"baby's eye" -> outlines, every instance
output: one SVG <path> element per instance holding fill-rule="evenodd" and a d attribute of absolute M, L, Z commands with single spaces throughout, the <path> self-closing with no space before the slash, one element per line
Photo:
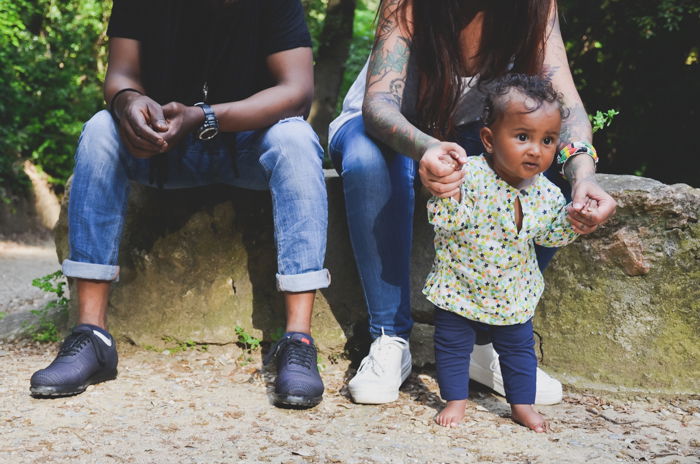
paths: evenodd
<path fill-rule="evenodd" d="M 553 143 L 553 138 L 551 137 L 545 137 L 543 141 L 543 142 L 545 145 L 549 145 Z"/>
<path fill-rule="evenodd" d="M 516 137 L 517 139 L 522 142 L 527 141 L 527 135 L 523 133 L 516 135 Z"/>

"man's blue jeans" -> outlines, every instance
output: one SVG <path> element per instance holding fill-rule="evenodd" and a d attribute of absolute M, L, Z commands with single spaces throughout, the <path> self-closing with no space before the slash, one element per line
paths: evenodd
<path fill-rule="evenodd" d="M 378 337 L 383 333 L 408 339 L 412 326 L 410 295 L 410 263 L 415 195 L 414 184 L 417 171 L 417 162 L 400 154 L 371 138 L 366 134 L 362 117 L 358 115 L 341 126 L 332 139 L 329 148 L 332 160 L 343 181 L 347 219 L 351 242 L 363 289 L 369 317 L 370 334 L 373 339 Z M 484 150 L 479 137 L 479 125 L 474 124 L 459 129 L 455 141 L 465 148 L 469 155 L 480 155 Z M 556 249 L 536 246 L 536 250 L 541 270 L 549 263 Z M 550 179 L 557 174 L 554 164 L 546 174 Z"/>
<path fill-rule="evenodd" d="M 264 130 L 235 133 L 223 133 L 209 141 L 201 141 L 190 135 L 174 149 L 167 153 L 167 175 L 164 188 L 194 187 L 218 183 L 251 189 L 271 191 L 278 265 L 277 284 L 279 290 L 291 292 L 308 291 L 327 287 L 330 282 L 329 271 L 323 267 L 327 233 L 327 198 L 322 168 L 323 151 L 313 130 L 302 118 L 288 118 Z M 85 124 L 78 145 L 68 211 L 70 258 L 63 262 L 63 271 L 66 276 L 86 279 L 112 281 L 119 277 L 118 252 L 125 217 L 130 181 L 149 184 L 149 160 L 134 158 L 126 149 L 119 136 L 118 129 L 109 112 L 101 110 Z"/>

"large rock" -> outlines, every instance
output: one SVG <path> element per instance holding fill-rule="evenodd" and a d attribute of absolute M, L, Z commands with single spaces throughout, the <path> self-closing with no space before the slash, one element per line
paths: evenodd
<path fill-rule="evenodd" d="M 561 250 L 545 274 L 547 288 L 538 308 L 535 325 L 543 340 L 544 362 L 570 381 L 592 386 L 599 384 L 613 385 L 622 390 L 644 389 L 671 392 L 700 392 L 700 223 L 700 190 L 681 184 L 669 186 L 653 180 L 632 176 L 598 175 L 600 182 L 618 201 L 617 213 L 611 221 L 594 233 Z"/>
<path fill-rule="evenodd" d="M 697 220 L 700 215 L 700 190 L 683 185 L 668 186 L 643 177 L 598 175 L 600 183 L 618 199 L 617 217 L 589 237 L 583 237 L 559 253 L 545 275 L 547 286 L 535 320 L 544 366 L 556 372 L 566 380 L 580 385 L 619 386 L 631 389 L 700 392 L 700 326 L 699 317 L 700 237 Z M 235 342 L 234 327 L 238 325 L 254 336 L 269 340 L 284 327 L 283 302 L 274 284 L 276 267 L 269 194 L 218 187 L 166 192 L 134 185 L 122 248 L 120 281 L 113 286 L 109 321 L 113 333 L 139 344 L 157 344 L 164 337 L 210 343 Z M 347 233 L 340 178 L 328 172 L 329 222 L 327 266 L 332 272 L 333 284 L 317 294 L 313 323 L 314 335 L 325 355 L 353 348 L 351 355 L 366 348 L 366 315 Z M 419 292 L 433 258 L 432 233 L 424 208 L 427 195 L 420 193 L 416 210 L 412 271 L 414 318 L 420 323 L 411 340 L 421 365 L 430 363 L 432 309 Z M 59 257 L 67 256 L 65 205 L 56 233 Z"/>
<path fill-rule="evenodd" d="M 141 345 L 160 345 L 163 338 L 221 344 L 236 341 L 235 327 L 239 326 L 253 336 L 269 340 L 284 329 L 285 316 L 283 300 L 276 288 L 276 262 L 269 192 L 256 192 L 220 186 L 169 191 L 163 191 L 134 184 L 129 199 L 129 209 L 120 251 L 121 279 L 113 285 L 109 311 L 110 330 L 116 335 Z M 332 272 L 333 286 L 317 293 L 313 320 L 314 335 L 324 351 L 342 351 L 354 332 L 355 323 L 367 319 L 347 235 L 339 178 L 331 176 L 328 183 L 330 202 L 334 207 L 329 219 L 329 243 L 326 262 Z M 68 256 L 66 197 L 56 231 L 56 240 L 59 260 Z"/>

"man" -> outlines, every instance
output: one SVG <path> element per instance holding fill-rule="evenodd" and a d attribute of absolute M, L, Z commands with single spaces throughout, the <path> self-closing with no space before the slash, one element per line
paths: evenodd
<path fill-rule="evenodd" d="M 309 109 L 313 91 L 311 42 L 299 0 L 214 0 L 195 2 L 184 0 L 115 0 L 107 33 L 110 38 L 109 64 L 103 91 L 111 112 L 101 111 L 86 123 L 79 141 L 68 212 L 70 257 L 63 262 L 63 274 L 76 280 L 79 315 L 78 324 L 64 342 L 55 361 L 32 376 L 30 391 L 37 397 L 65 396 L 81 393 L 90 385 L 117 377 L 117 354 L 113 338 L 105 328 L 110 284 L 119 275 L 118 254 L 130 180 L 166 188 L 189 187 L 221 182 L 249 189 L 271 189 L 278 260 L 277 287 L 286 296 L 286 336 L 272 349 L 278 365 L 275 403 L 307 407 L 320 403 L 324 387 L 316 366 L 316 350 L 309 331 L 315 289 L 329 286 L 329 272 L 323 268 L 327 223 L 327 201 L 321 163 L 323 152 L 311 127 L 302 119 Z"/>

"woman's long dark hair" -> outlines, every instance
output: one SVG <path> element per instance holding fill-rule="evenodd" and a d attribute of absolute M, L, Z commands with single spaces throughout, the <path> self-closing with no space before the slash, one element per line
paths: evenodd
<path fill-rule="evenodd" d="M 512 71 L 532 75 L 541 73 L 547 29 L 547 23 L 553 0 L 401 0 L 396 12 L 397 19 L 406 18 L 406 7 L 413 6 L 412 18 L 413 36 L 411 53 L 416 61 L 419 73 L 419 92 L 417 100 L 418 123 L 421 129 L 442 140 L 450 139 L 454 130 L 453 115 L 464 86 L 462 76 L 478 74 L 480 84 L 506 74 L 512 61 Z M 483 26 L 478 50 L 473 63 L 466 69 L 460 43 L 460 33 L 479 12 L 483 12 Z"/>

